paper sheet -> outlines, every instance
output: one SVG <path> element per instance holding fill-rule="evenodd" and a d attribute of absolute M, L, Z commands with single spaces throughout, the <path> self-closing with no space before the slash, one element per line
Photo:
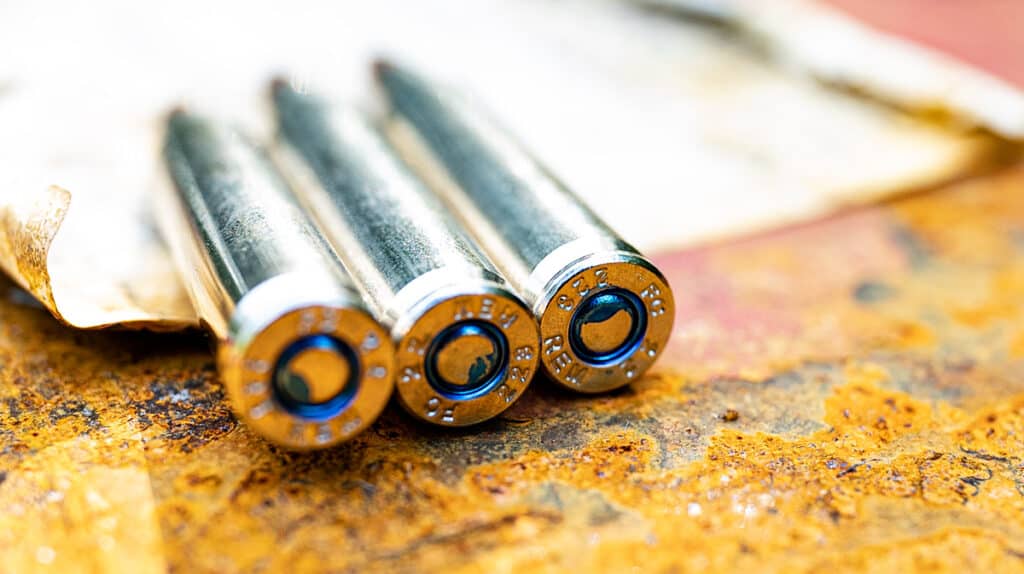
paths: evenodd
<path fill-rule="evenodd" d="M 645 250 L 661 250 L 814 216 L 841 206 L 939 182 L 965 173 L 994 153 L 991 141 L 943 130 L 867 101 L 834 91 L 763 61 L 756 52 L 720 31 L 620 2 L 477 1 L 338 3 L 201 2 L 193 0 L 158 6 L 112 0 L 84 5 L 45 1 L 0 7 L 0 54 L 0 75 L 0 266 L 64 322 L 85 329 L 119 324 L 172 330 L 197 321 L 148 217 L 150 191 L 157 168 L 160 117 L 170 105 L 184 101 L 227 118 L 264 137 L 269 132 L 264 100 L 267 79 L 282 72 L 316 90 L 374 108 L 367 64 L 375 54 L 388 53 L 476 94 L 497 116 L 629 240 Z"/>
<path fill-rule="evenodd" d="M 767 45 L 772 54 L 785 62 L 805 69 L 828 82 L 851 86 L 889 101 L 905 109 L 949 116 L 952 121 L 984 127 L 1010 139 L 1024 140 L 1024 40 L 1021 33 L 1024 5 L 1014 0 L 977 0 L 970 2 L 936 2 L 929 0 L 895 0 L 884 2 L 869 0 L 777 0 L 769 3 L 757 0 L 640 0 L 645 3 L 672 7 L 734 23 Z"/>

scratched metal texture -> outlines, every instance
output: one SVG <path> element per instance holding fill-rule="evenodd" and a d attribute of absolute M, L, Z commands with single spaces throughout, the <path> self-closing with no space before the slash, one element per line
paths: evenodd
<path fill-rule="evenodd" d="M 78 332 L 62 327 L 7 280 L 0 287 L 0 571 L 261 572 L 408 572 L 965 571 L 1021 571 L 1024 560 L 1024 168 L 813 223 L 659 257 L 678 297 L 677 329 L 666 355 L 650 375 L 622 392 L 600 397 L 571 396 L 542 381 L 500 420 L 472 430 L 449 433 L 414 423 L 393 408 L 368 432 L 346 446 L 315 454 L 289 454 L 259 440 L 232 419 L 205 343 L 196 335 Z"/>

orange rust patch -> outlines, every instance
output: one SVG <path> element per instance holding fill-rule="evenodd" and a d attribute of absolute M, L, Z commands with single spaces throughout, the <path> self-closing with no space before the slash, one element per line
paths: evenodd
<path fill-rule="evenodd" d="M 358 439 L 324 453 L 294 454 L 274 448 L 249 433 L 232 418 L 205 343 L 192 336 L 70 332 L 0 279 L 0 532 L 0 563 L 10 570 L 252 571 L 631 571 L 851 571 L 1018 570 L 1024 566 L 1024 326 L 1024 201 L 1019 191 L 1024 172 L 1015 172 L 794 229 L 704 248 L 659 261 L 682 299 L 676 339 L 653 371 L 627 389 L 594 398 L 572 395 L 541 380 L 499 420 L 470 430 L 443 431 L 415 423 L 393 409 Z"/>

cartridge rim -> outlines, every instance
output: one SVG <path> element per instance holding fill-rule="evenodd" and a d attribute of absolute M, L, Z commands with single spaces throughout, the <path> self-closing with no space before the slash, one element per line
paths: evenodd
<path fill-rule="evenodd" d="M 372 424 L 386 406 L 393 388 L 393 346 L 386 331 L 365 311 L 359 308 L 328 303 L 313 303 L 286 310 L 265 324 L 244 326 L 222 349 L 219 359 L 226 387 L 236 414 L 251 428 L 266 438 L 293 449 L 323 448 L 348 440 Z M 338 392 L 323 400 L 301 401 L 286 395 L 279 380 L 296 355 L 309 349 L 337 353 L 345 368 L 331 370 L 325 375 L 329 378 L 335 370 L 342 381 Z M 323 378 L 325 374 L 322 364 L 317 376 Z"/>
<path fill-rule="evenodd" d="M 647 259 L 635 253 L 613 252 L 586 256 L 568 265 L 550 281 L 545 292 L 550 294 L 538 304 L 541 335 L 541 362 L 547 374 L 561 385 L 578 392 L 597 393 L 613 390 L 638 379 L 660 356 L 671 333 L 675 308 L 671 290 L 665 278 Z"/>
<path fill-rule="evenodd" d="M 461 427 L 479 423 L 499 415 L 514 404 L 528 386 L 537 370 L 539 334 L 537 325 L 526 306 L 511 291 L 496 285 L 487 285 L 478 290 L 449 292 L 431 298 L 431 304 L 417 316 L 399 340 L 396 352 L 396 384 L 398 400 L 408 412 L 419 419 L 444 426 Z M 455 351 L 466 349 L 470 343 L 458 338 L 476 337 L 477 353 L 458 353 L 462 361 L 439 366 L 441 354 L 453 345 L 464 345 Z M 464 373 L 455 377 L 445 373 Z"/>

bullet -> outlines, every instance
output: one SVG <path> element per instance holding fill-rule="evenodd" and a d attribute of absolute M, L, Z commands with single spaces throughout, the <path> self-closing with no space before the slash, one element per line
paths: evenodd
<path fill-rule="evenodd" d="M 538 330 L 527 308 L 444 208 L 443 204 L 412 175 L 377 131 L 357 112 L 331 105 L 318 98 L 297 92 L 281 81 L 276 83 L 273 92 L 280 136 L 279 154 L 299 193 L 359 285 L 379 320 L 390 328 L 396 347 L 396 387 L 398 400 L 414 417 L 444 426 L 464 426 L 490 419 L 510 407 L 522 394 L 537 370 Z"/>
<path fill-rule="evenodd" d="M 349 439 L 371 424 L 386 406 L 393 389 L 394 348 L 385 329 L 370 314 L 334 252 L 315 227 L 264 153 L 237 131 L 181 109 L 172 113 L 167 123 L 163 151 L 167 177 L 156 200 L 161 229 L 201 320 L 217 339 L 217 363 L 234 411 L 250 428 L 272 442 L 294 449 L 323 448 Z"/>
<path fill-rule="evenodd" d="M 575 195 L 469 100 L 432 84 L 410 71 L 384 61 L 375 65 L 376 80 L 391 105 L 387 133 L 405 158 L 448 204 L 533 311 L 541 328 L 541 361 L 547 373 L 558 383 L 579 392 L 594 393 L 615 389 L 639 378 L 664 350 L 674 321 L 674 302 L 668 283 L 655 266 L 614 232 Z M 623 190 L 623 201 L 630 201 L 629 190 Z"/>

